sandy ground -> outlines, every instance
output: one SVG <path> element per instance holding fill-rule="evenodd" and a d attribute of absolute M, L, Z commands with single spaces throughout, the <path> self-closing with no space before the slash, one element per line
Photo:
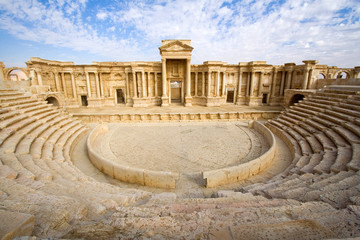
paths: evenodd
<path fill-rule="evenodd" d="M 129 166 L 159 171 L 173 171 L 183 173 L 194 173 L 231 166 L 246 162 L 257 157 L 267 150 L 268 146 L 263 137 L 253 130 L 248 128 L 246 122 L 218 122 L 196 123 L 187 122 L 183 123 L 154 123 L 122 124 L 109 124 L 109 131 L 110 137 L 105 137 L 103 144 L 110 144 L 110 149 L 102 147 L 102 151 L 111 151 L 114 155 L 113 160 Z"/>
<path fill-rule="evenodd" d="M 101 114 L 124 114 L 129 113 L 134 114 L 143 113 L 141 114 L 150 113 L 193 113 L 226 112 L 254 112 L 281 111 L 283 107 L 279 106 L 250 106 L 242 105 L 226 104 L 221 106 L 215 107 L 209 107 L 197 105 L 194 105 L 190 107 L 185 107 L 180 104 L 172 104 L 167 107 L 154 106 L 133 108 L 134 107 L 127 107 L 121 104 L 114 106 L 105 106 L 97 108 L 79 107 L 81 108 L 67 108 L 66 111 L 70 113 L 77 114 L 88 114 L 92 115 Z"/>
<path fill-rule="evenodd" d="M 203 180 L 200 171 L 207 169 L 235 164 L 241 160 L 246 161 L 251 159 L 259 155 L 268 149 L 267 145 L 259 134 L 252 130 L 247 128 L 247 122 L 228 122 L 182 123 L 177 123 L 178 127 L 175 127 L 176 123 L 166 123 L 146 124 L 140 123 L 114 124 L 110 124 L 110 128 L 115 130 L 113 134 L 107 135 L 111 146 L 116 149 L 123 148 L 117 154 L 125 154 L 123 144 L 128 144 L 126 152 L 130 154 L 128 160 L 131 161 L 131 157 L 142 156 L 153 153 L 159 155 L 148 158 L 140 158 L 136 160 L 136 164 L 142 164 L 143 167 L 156 167 L 157 160 L 162 159 L 157 165 L 161 167 L 165 166 L 176 169 L 180 169 L 181 176 L 177 182 L 177 186 L 174 190 L 154 188 L 132 184 L 124 183 L 114 179 L 102 173 L 92 165 L 88 158 L 86 144 L 87 134 L 82 138 L 75 147 L 72 153 L 72 158 L 76 166 L 86 174 L 101 182 L 105 182 L 119 186 L 119 187 L 140 189 L 157 193 L 164 192 L 175 192 L 179 198 L 196 197 L 209 197 L 215 192 L 222 189 L 229 189 L 236 190 L 244 186 L 258 182 L 263 182 L 282 172 L 290 163 L 291 159 L 291 153 L 283 141 L 276 137 L 279 148 L 273 165 L 258 175 L 247 180 L 232 184 L 216 188 L 206 188 Z M 160 135 L 161 137 L 168 136 L 167 140 L 162 139 L 160 144 L 153 139 Z M 168 157 L 158 158 L 165 152 L 155 146 L 160 146 L 165 148 Z M 191 156 L 198 156 L 198 162 L 191 162 Z M 141 141 L 134 140 L 134 136 L 142 136 Z M 199 145 L 194 147 L 192 143 L 200 141 Z M 206 151 L 200 148 L 207 145 L 209 146 Z M 204 155 L 214 160 L 208 162 Z M 131 147 L 137 147 L 138 151 L 132 151 Z M 152 164 L 145 164 L 149 158 Z M 89 124 L 91 128 L 96 124 Z M 241 139 L 236 142 L 237 136 Z M 127 132 L 128 138 L 123 132 Z M 143 153 L 141 149 L 147 149 Z M 218 157 L 219 163 L 215 161 Z M 148 146 L 143 146 L 148 142 Z"/>

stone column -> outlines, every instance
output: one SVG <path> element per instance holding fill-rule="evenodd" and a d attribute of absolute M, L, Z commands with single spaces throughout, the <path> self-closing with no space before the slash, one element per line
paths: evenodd
<path fill-rule="evenodd" d="M 208 75 L 207 90 L 207 97 L 210 97 L 210 93 L 211 81 L 211 71 L 208 71 Z"/>
<path fill-rule="evenodd" d="M 99 73 L 99 78 L 100 92 L 100 97 L 103 97 L 104 95 L 103 83 L 102 76 L 102 72 Z"/>
<path fill-rule="evenodd" d="M 242 78 L 242 71 L 239 72 L 238 81 L 238 85 L 237 94 L 238 98 L 237 96 L 238 100 L 239 100 L 241 96 L 241 92 Z"/>
<path fill-rule="evenodd" d="M 143 75 L 145 75 L 144 71 L 141 71 L 141 75 L 142 89 L 142 98 L 146 97 L 146 93 L 145 82 L 145 76 Z"/>
<path fill-rule="evenodd" d="M 250 97 L 252 97 L 254 93 L 253 94 L 254 89 L 254 85 L 255 81 L 254 82 L 255 76 L 255 72 L 252 71 L 251 74 L 251 80 L 250 78 L 251 83 L 250 86 L 251 84 L 250 89 Z"/>
<path fill-rule="evenodd" d="M 3 62 L 0 62 L 0 81 L 5 81 L 4 70 L 5 66 Z M 30 72 L 30 76 L 31 74 L 32 69 Z"/>
<path fill-rule="evenodd" d="M 202 96 L 205 96 L 205 72 L 202 72 Z"/>
<path fill-rule="evenodd" d="M 249 96 L 250 94 L 250 75 L 251 77 L 250 72 L 248 72 L 247 75 L 246 91 L 246 94 L 244 95 Z"/>
<path fill-rule="evenodd" d="M 164 57 L 162 60 L 162 99 L 161 97 L 162 101 L 161 106 L 169 106 L 169 99 L 167 95 L 167 82 L 166 65 L 166 60 Z"/>
<path fill-rule="evenodd" d="M 259 83 L 258 92 L 258 97 L 260 97 L 262 93 L 263 89 L 263 83 L 264 73 L 262 70 L 260 73 Z"/>
<path fill-rule="evenodd" d="M 35 80 L 35 71 L 34 70 L 30 70 L 31 85 L 33 85 L 33 84 Z M 6 80 L 4 77 L 4 82 Z"/>
<path fill-rule="evenodd" d="M 154 92 L 156 94 L 154 94 L 156 98 L 158 95 L 158 84 L 157 86 L 158 82 L 158 78 L 156 77 L 158 77 L 158 73 L 156 72 L 154 72 L 154 89 L 155 87 Z"/>
<path fill-rule="evenodd" d="M 167 97 L 167 89 L 166 91 L 167 85 L 166 70 L 166 59 L 162 59 L 162 97 Z"/>
<path fill-rule="evenodd" d="M 276 88 L 276 81 L 277 75 L 277 71 L 276 68 L 273 74 L 272 83 L 271 96 L 274 97 L 275 97 L 276 91 L 275 92 Z"/>
<path fill-rule="evenodd" d="M 129 72 L 125 72 L 126 87 L 126 100 L 125 102 L 127 103 L 130 96 L 130 92 L 129 79 L 129 75 L 128 77 Z"/>
<path fill-rule="evenodd" d="M 56 91 L 59 91 L 57 92 L 61 91 L 59 80 L 58 75 L 60 73 L 56 72 L 54 74 L 55 77 Z"/>
<path fill-rule="evenodd" d="M 286 89 L 290 89 L 291 88 L 291 84 L 292 78 L 291 80 L 292 74 L 292 70 L 289 70 L 287 74 L 286 87 Z"/>
<path fill-rule="evenodd" d="M 90 86 L 89 73 L 88 72 L 84 73 L 86 74 L 86 82 L 88 95 L 89 99 L 91 96 L 91 90 Z"/>
<path fill-rule="evenodd" d="M 133 98 L 137 98 L 137 85 L 136 76 L 136 72 L 134 71 L 132 72 L 133 80 Z"/>
<path fill-rule="evenodd" d="M 76 88 L 75 81 L 74 73 L 73 72 L 69 73 L 71 74 L 72 90 L 73 94 L 73 98 L 76 98 L 77 94 Z"/>
<path fill-rule="evenodd" d="M 64 94 L 67 98 L 67 90 L 65 81 L 64 72 L 62 72 L 61 75 L 63 87 Z"/>
<path fill-rule="evenodd" d="M 38 83 L 41 87 L 43 85 L 42 78 L 41 74 L 38 72 L 37 73 Z"/>
<path fill-rule="evenodd" d="M 284 90 L 285 75 L 285 70 L 283 70 L 282 73 L 281 83 L 279 96 L 283 96 Z"/>
<path fill-rule="evenodd" d="M 219 95 L 220 80 L 220 71 L 217 71 L 216 74 L 216 87 L 215 94 L 217 98 Z"/>
<path fill-rule="evenodd" d="M 226 91 L 225 93 L 226 81 L 227 80 L 226 75 L 228 73 L 224 72 L 223 72 L 222 87 L 222 96 L 225 96 Z"/>
<path fill-rule="evenodd" d="M 307 89 L 308 84 L 308 80 L 309 70 L 307 69 L 305 69 L 304 73 L 304 77 L 302 85 L 302 89 Z"/>
<path fill-rule="evenodd" d="M 194 96 L 197 96 L 198 88 L 198 72 L 195 72 L 195 92 Z"/>
<path fill-rule="evenodd" d="M 185 106 L 192 106 L 191 99 L 191 72 L 190 63 L 191 59 L 187 58 L 189 59 L 186 59 L 186 87 L 185 102 Z"/>
<path fill-rule="evenodd" d="M 150 97 L 151 97 L 151 83 L 150 79 L 151 73 L 149 72 L 147 72 L 147 85 L 148 83 L 147 96 Z"/>

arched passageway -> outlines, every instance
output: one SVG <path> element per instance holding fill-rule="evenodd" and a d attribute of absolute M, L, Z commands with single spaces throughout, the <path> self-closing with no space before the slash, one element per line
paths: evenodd
<path fill-rule="evenodd" d="M 299 102 L 299 101 L 304 99 L 304 95 L 300 94 L 295 94 L 291 99 L 289 103 L 289 106 L 294 105 L 294 104 Z"/>
<path fill-rule="evenodd" d="M 18 69 L 15 69 L 11 70 L 8 74 L 8 80 L 15 81 L 20 81 L 27 80 L 28 78 L 27 76 L 22 70 Z"/>
<path fill-rule="evenodd" d="M 55 106 L 59 106 L 59 104 L 58 100 L 54 97 L 49 97 L 45 100 L 49 103 L 47 104 L 53 104 Z"/>

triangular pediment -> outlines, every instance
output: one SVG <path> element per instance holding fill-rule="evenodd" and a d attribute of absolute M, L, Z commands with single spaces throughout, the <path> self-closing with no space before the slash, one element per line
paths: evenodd
<path fill-rule="evenodd" d="M 165 44 L 159 48 L 162 51 L 172 51 L 176 52 L 187 51 L 192 51 L 193 49 L 194 48 L 189 45 L 184 43 L 180 40 L 176 40 L 169 42 Z"/>

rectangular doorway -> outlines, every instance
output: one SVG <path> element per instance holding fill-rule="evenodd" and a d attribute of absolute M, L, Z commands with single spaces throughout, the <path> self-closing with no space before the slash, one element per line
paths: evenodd
<path fill-rule="evenodd" d="M 118 104 L 123 104 L 125 101 L 123 89 L 116 89 L 117 103 Z"/>
<path fill-rule="evenodd" d="M 171 101 L 174 102 L 181 102 L 181 82 L 179 81 L 171 81 Z"/>
<path fill-rule="evenodd" d="M 88 106 L 87 96 L 85 95 L 81 95 L 81 100 L 82 106 Z"/>
<path fill-rule="evenodd" d="M 234 101 L 234 90 L 228 90 L 227 93 L 227 102 L 229 103 L 233 103 Z"/>
<path fill-rule="evenodd" d="M 262 102 L 263 104 L 267 104 L 267 102 L 268 94 L 263 94 Z"/>

